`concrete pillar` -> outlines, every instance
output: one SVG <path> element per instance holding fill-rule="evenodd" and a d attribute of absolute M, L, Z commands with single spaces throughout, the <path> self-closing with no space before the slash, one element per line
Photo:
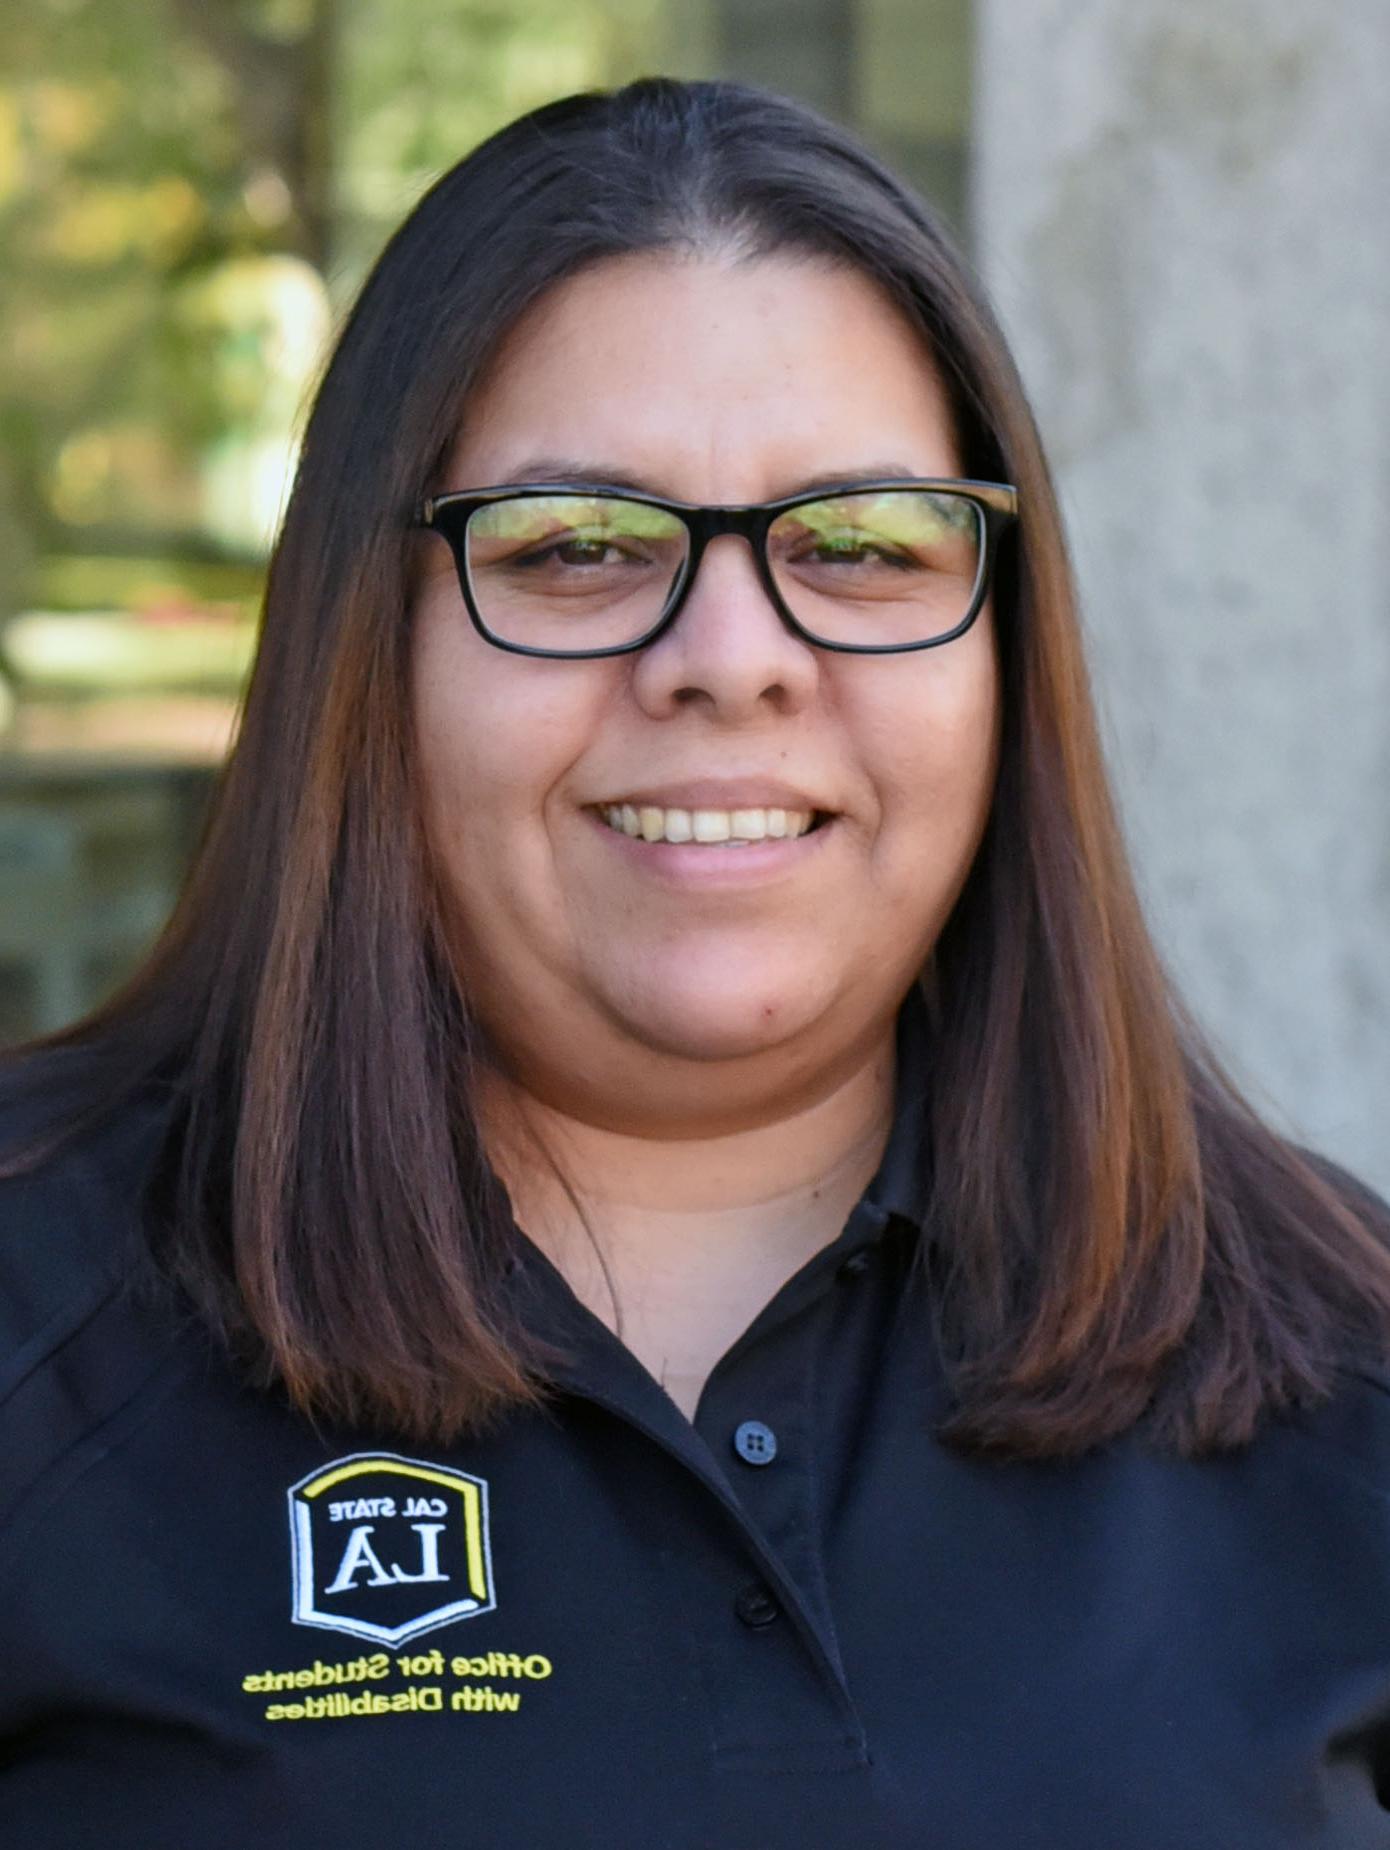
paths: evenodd
<path fill-rule="evenodd" d="M 1009 328 L 1054 461 L 1074 540 L 1098 688 L 1121 800 L 1156 935 L 1191 1002 L 1240 1079 L 1274 1120 L 1390 1192 L 1390 115 L 1390 6 L 1371 0 L 979 0 L 972 195 L 979 260 Z"/>

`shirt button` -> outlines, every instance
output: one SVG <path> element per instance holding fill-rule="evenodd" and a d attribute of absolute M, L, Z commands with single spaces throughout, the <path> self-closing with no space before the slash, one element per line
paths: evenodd
<path fill-rule="evenodd" d="M 780 1615 L 781 1608 L 767 1587 L 759 1583 L 755 1583 L 742 1589 L 735 1600 L 735 1612 L 739 1619 L 750 1628 L 761 1629 L 775 1622 Z"/>
<path fill-rule="evenodd" d="M 736 1453 L 745 1463 L 755 1466 L 763 1466 L 771 1463 L 777 1455 L 778 1446 L 775 1434 L 770 1427 L 760 1421 L 745 1421 L 738 1426 L 733 1436 L 733 1443 Z"/>
<path fill-rule="evenodd" d="M 859 1275 L 866 1270 L 870 1262 L 869 1256 L 867 1252 L 860 1250 L 849 1255 L 841 1264 L 839 1268 L 839 1276 L 843 1279 Z"/>

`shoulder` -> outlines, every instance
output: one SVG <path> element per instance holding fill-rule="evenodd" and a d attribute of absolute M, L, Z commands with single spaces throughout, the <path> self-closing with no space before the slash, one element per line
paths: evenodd
<path fill-rule="evenodd" d="M 63 1076 L 41 1061 L 25 1061 L 0 1071 L 0 1394 L 20 1352 L 73 1309 L 128 1277 L 138 1243 L 141 1195 L 170 1113 L 169 1095 L 149 1090 L 90 1128 L 66 1135 Z"/>
<path fill-rule="evenodd" d="M 42 1063 L 24 1062 L 0 1070 L 0 1531 L 57 1462 L 103 1426 L 160 1363 L 163 1348 L 131 1285 L 143 1275 L 142 1195 L 171 1114 L 168 1094 L 148 1091 L 42 1153 L 65 1124 L 62 1092 Z"/>
<path fill-rule="evenodd" d="M 1319 1467 L 1322 1474 L 1354 1491 L 1366 1493 L 1390 1510 L 1390 1339 L 1373 1320 L 1346 1340 L 1331 1394 L 1275 1426 L 1283 1426 L 1298 1455 Z M 1390 1204 L 1363 1179 L 1317 1151 L 1299 1147 L 1299 1154 L 1364 1240 L 1366 1236 L 1390 1258 Z M 1328 1237 L 1338 1246 L 1349 1237 L 1347 1228 L 1335 1228 Z"/>
<path fill-rule="evenodd" d="M 1365 1527 L 1390 1574 L 1390 1363 L 1348 1367 L 1331 1395 L 1318 1404 L 1275 1419 L 1251 1444 L 1256 1459 L 1264 1452 L 1274 1480 L 1283 1486 L 1285 1519 L 1302 1528 L 1318 1527 L 1318 1512 L 1338 1512 L 1336 1523 L 1323 1523 L 1329 1534 L 1338 1528 L 1348 1548 L 1358 1527 Z"/>
<path fill-rule="evenodd" d="M 1348 1341 L 1341 1371 L 1342 1393 L 1331 1403 L 1329 1419 L 1344 1417 L 1383 1435 L 1387 1468 L 1385 1490 L 1390 1493 L 1390 1332 Z M 1368 1236 L 1390 1265 L 1390 1204 L 1362 1178 L 1318 1152 L 1303 1148 L 1298 1151 L 1363 1239 Z M 1346 1229 L 1338 1229 L 1333 1238 L 1346 1238 Z"/>

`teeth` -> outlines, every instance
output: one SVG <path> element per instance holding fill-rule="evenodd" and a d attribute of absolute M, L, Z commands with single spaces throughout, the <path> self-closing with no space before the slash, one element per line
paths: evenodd
<path fill-rule="evenodd" d="M 735 847 L 767 839 L 795 839 L 810 830 L 813 812 L 776 808 L 727 810 L 667 808 L 626 803 L 602 806 L 601 813 L 606 823 L 616 831 L 649 842 L 692 843 Z"/>
<path fill-rule="evenodd" d="M 697 842 L 706 843 L 726 842 L 730 839 L 732 832 L 730 812 L 706 810 L 693 811 L 692 824 L 694 838 Z"/>

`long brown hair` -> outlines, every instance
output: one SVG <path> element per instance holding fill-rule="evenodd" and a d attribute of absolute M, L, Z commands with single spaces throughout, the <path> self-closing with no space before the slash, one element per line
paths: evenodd
<path fill-rule="evenodd" d="M 442 178 L 389 244 L 349 319 L 318 396 L 267 588 L 263 634 L 237 741 L 185 890 L 160 944 L 132 982 L 98 1013 L 47 1043 L 55 1138 L 68 1137 L 155 1085 L 172 1097 L 171 1133 L 148 1223 L 153 1257 L 260 1382 L 280 1381 L 303 1410 L 382 1423 L 414 1438 L 451 1436 L 543 1391 L 548 1356 L 510 1308 L 505 1272 L 516 1237 L 469 1104 L 480 1048 L 452 970 L 422 834 L 409 716 L 408 520 L 452 443 L 480 368 L 524 307 L 578 268 L 632 250 L 732 242 L 749 254 L 794 249 L 858 266 L 921 327 L 952 393 L 966 472 L 1018 485 L 1022 518 L 995 585 L 1004 706 L 1001 771 L 985 842 L 922 981 L 934 1028 L 934 1079 L 926 1108 L 933 1165 L 933 1300 L 956 1405 L 942 1436 L 961 1446 L 1017 1457 L 1072 1454 L 1142 1422 L 1152 1442 L 1187 1454 L 1245 1442 L 1262 1414 L 1325 1397 L 1358 1356 L 1381 1356 L 1390 1319 L 1390 1263 L 1370 1206 L 1259 1123 L 1223 1078 L 1169 992 L 1141 917 L 1108 794 L 1054 494 L 1024 394 L 992 315 L 934 215 L 849 137 L 799 106 L 742 85 L 649 80 L 612 94 L 567 99 L 514 123 Z"/>

